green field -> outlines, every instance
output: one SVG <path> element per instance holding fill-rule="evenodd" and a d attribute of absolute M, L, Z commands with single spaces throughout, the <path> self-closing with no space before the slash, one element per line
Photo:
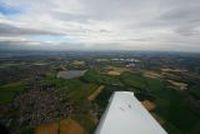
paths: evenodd
<path fill-rule="evenodd" d="M 49 77 L 44 81 L 47 83 L 55 86 L 59 93 L 60 93 L 66 96 L 68 100 L 76 102 L 80 102 L 84 100 L 91 94 L 95 91 L 98 86 L 97 84 L 91 83 L 85 83 L 78 79 L 72 79 L 66 80 L 62 79 L 58 79 L 54 77 Z"/>
<path fill-rule="evenodd" d="M 191 95 L 198 99 L 200 99 L 200 91 L 199 86 L 195 86 L 191 88 L 190 93 Z"/>
<path fill-rule="evenodd" d="M 124 85 L 132 87 L 136 89 L 137 90 L 145 90 L 147 88 L 146 81 L 141 75 L 137 74 L 133 75 L 129 73 L 125 73 L 120 77 L 121 81 L 125 84 Z"/>
<path fill-rule="evenodd" d="M 136 97 L 140 100 L 145 100 L 145 99 L 153 101 L 156 105 L 156 109 L 152 112 L 162 119 L 164 123 L 163 126 L 169 134 L 196 134 L 200 133 L 200 109 L 196 108 L 196 109 L 193 108 L 188 100 L 188 94 L 182 91 L 178 90 L 174 88 L 170 88 L 167 82 L 163 79 L 152 79 L 144 77 L 142 74 L 123 73 L 122 75 L 118 76 L 109 76 L 101 73 L 94 69 L 90 69 L 83 77 L 74 79 L 59 79 L 54 76 L 56 75 L 49 75 L 45 77 L 42 81 L 43 84 L 51 85 L 55 88 L 55 92 L 59 94 L 64 96 L 65 99 L 73 105 L 74 110 L 71 116 L 72 118 L 80 123 L 88 133 L 92 133 L 95 128 L 95 121 L 96 117 L 91 116 L 91 110 L 96 113 L 98 118 L 100 118 L 106 107 L 108 103 L 110 97 L 114 91 L 133 91 Z M 25 81 L 20 81 L 0 86 L 0 104 L 4 104 L 12 102 L 15 96 L 19 93 L 23 92 L 25 88 Z M 88 96 L 95 92 L 98 87 L 102 84 L 106 86 L 104 89 L 96 98 L 93 102 L 88 101 Z M 199 92 L 198 88 L 193 88 L 189 93 L 194 96 L 199 97 Z"/>
<path fill-rule="evenodd" d="M 7 84 L 0 86 L 0 104 L 4 104 L 12 102 L 16 94 L 21 92 L 24 91 L 25 87 L 25 82 L 21 81 L 17 82 Z"/>
<path fill-rule="evenodd" d="M 82 78 L 83 81 L 94 83 L 108 85 L 122 85 L 122 84 L 119 79 L 119 77 L 114 76 L 110 76 L 103 74 L 99 73 L 97 70 L 91 69 L 89 70 L 88 70 Z"/>
<path fill-rule="evenodd" d="M 155 98 L 155 102 L 157 106 L 156 110 L 156 114 L 166 121 L 164 125 L 164 126 L 169 133 L 179 133 L 181 134 L 186 133 L 184 134 L 192 133 L 197 133 L 192 131 L 194 130 L 200 132 L 200 129 L 196 129 L 200 127 L 200 118 L 199 109 L 195 110 L 191 108 L 191 104 L 187 101 L 187 95 L 184 93 L 175 89 L 168 88 L 167 84 L 165 81 L 158 79 L 153 79 L 145 78 L 141 76 L 138 79 L 138 76 L 135 77 L 133 76 L 128 77 L 133 81 L 132 83 L 137 85 L 137 87 L 143 88 L 147 87 L 146 91 L 150 94 Z"/>

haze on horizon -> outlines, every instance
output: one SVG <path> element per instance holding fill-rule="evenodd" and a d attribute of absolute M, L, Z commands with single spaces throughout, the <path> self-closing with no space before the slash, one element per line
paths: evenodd
<path fill-rule="evenodd" d="M 18 49 L 41 50 L 144 50 L 167 51 L 179 51 L 200 52 L 200 0 L 14 0 L 0 0 L 0 49 Z"/>

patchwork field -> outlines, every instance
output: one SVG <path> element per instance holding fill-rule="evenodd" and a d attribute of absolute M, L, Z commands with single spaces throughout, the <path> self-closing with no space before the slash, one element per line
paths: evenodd
<path fill-rule="evenodd" d="M 187 72 L 187 70 L 183 69 L 179 69 L 165 68 L 161 68 L 161 71 L 166 72 L 173 72 L 177 73 L 182 72 Z"/>
<path fill-rule="evenodd" d="M 151 111 L 155 110 L 156 106 L 156 104 L 148 100 L 143 100 L 145 101 L 142 101 L 143 106 L 149 111 Z"/>
<path fill-rule="evenodd" d="M 126 68 L 120 67 L 111 66 L 109 66 L 105 69 L 108 70 L 107 73 L 108 75 L 113 76 L 118 76 L 125 72 L 130 71 Z"/>
<path fill-rule="evenodd" d="M 161 75 L 155 72 L 151 71 L 145 71 L 143 75 L 148 78 L 156 79 L 161 77 Z"/>
<path fill-rule="evenodd" d="M 43 124 L 37 127 L 36 126 L 35 133 L 36 134 L 58 134 L 59 129 L 59 125 L 58 122 L 52 122 L 54 123 Z"/>
<path fill-rule="evenodd" d="M 187 89 L 188 86 L 189 85 L 185 83 L 172 80 L 167 80 L 169 83 L 181 90 L 187 90 L 188 88 Z"/>
<path fill-rule="evenodd" d="M 59 134 L 85 134 L 85 130 L 84 129 L 80 124 L 73 120 L 69 118 L 70 119 L 61 120 L 60 123 L 59 133 L 60 132 Z"/>
<path fill-rule="evenodd" d="M 56 122 L 45 124 L 43 124 L 39 126 L 35 129 L 35 134 L 85 134 L 85 131 L 83 127 L 78 123 L 74 120 L 70 119 L 72 118 L 67 118 L 69 119 L 66 119 Z"/>
<path fill-rule="evenodd" d="M 200 68 L 199 55 L 194 58 L 191 54 L 187 57 L 178 55 L 174 57 L 168 53 L 165 56 L 162 52 L 157 54 L 127 52 L 112 54 L 114 53 L 98 53 L 80 52 L 76 53 L 72 52 L 64 52 L 56 56 L 51 52 L 49 56 L 40 56 L 44 53 L 35 54 L 35 56 L 21 56 L 25 53 L 20 51 L 19 58 L 11 57 L 9 53 L 7 58 L 0 59 L 0 74 L 1 78 L 0 87 L 0 124 L 12 133 L 33 134 L 93 134 L 96 127 L 109 102 L 109 99 L 114 91 L 133 91 L 137 98 L 152 115 L 164 128 L 170 134 L 200 134 Z M 140 62 L 136 61 L 137 58 Z"/>
<path fill-rule="evenodd" d="M 98 95 L 102 92 L 105 86 L 103 85 L 102 85 L 98 87 L 95 92 L 91 94 L 88 98 L 89 101 L 91 101 L 95 100 Z"/>

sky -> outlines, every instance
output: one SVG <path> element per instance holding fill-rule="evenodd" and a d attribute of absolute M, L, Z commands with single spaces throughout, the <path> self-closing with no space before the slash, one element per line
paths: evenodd
<path fill-rule="evenodd" d="M 0 0 L 0 49 L 19 49 L 42 50 L 138 50 L 169 51 L 177 51 L 200 52 L 200 0 Z"/>

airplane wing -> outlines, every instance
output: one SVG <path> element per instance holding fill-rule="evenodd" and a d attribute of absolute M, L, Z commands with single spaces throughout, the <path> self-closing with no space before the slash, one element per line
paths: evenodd
<path fill-rule="evenodd" d="M 121 91 L 117 91 L 111 97 L 107 108 L 103 115 L 95 132 L 95 134 L 168 134 L 151 115 L 143 106 L 136 97 L 135 97 L 133 92 Z"/>

